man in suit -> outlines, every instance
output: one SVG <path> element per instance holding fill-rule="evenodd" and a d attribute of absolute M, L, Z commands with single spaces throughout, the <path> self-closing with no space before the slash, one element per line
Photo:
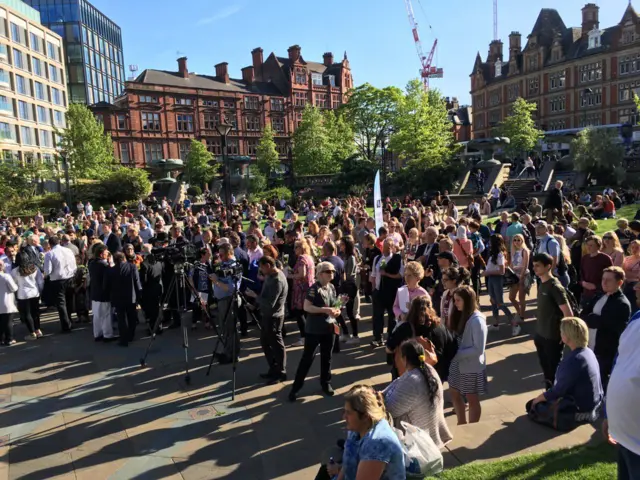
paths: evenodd
<path fill-rule="evenodd" d="M 109 221 L 105 221 L 102 225 L 102 230 L 103 234 L 100 238 L 107 247 L 109 251 L 112 255 L 119 252 L 122 252 L 122 243 L 120 237 L 116 234 L 112 232 L 113 224 Z"/>
<path fill-rule="evenodd" d="M 439 271 L 437 259 L 439 251 L 439 246 L 437 242 L 438 230 L 434 227 L 428 227 L 423 234 L 422 237 L 424 243 L 418 246 L 416 253 L 416 261 L 420 262 L 426 270 L 430 267 L 434 272 L 434 277 L 426 277 L 419 283 L 426 289 L 433 289 L 435 285 L 436 281 L 439 277 Z"/>
<path fill-rule="evenodd" d="M 111 315 L 111 308 L 109 286 L 107 277 L 110 270 L 108 262 L 109 253 L 105 244 L 99 244 L 93 249 L 94 257 L 89 262 L 88 267 L 90 280 L 89 287 L 90 300 L 92 304 L 93 320 L 93 331 L 95 341 L 112 341 L 114 338 Z"/>
<path fill-rule="evenodd" d="M 43 253 L 43 250 L 40 245 L 40 239 L 38 235 L 34 234 L 27 235 L 26 244 L 22 249 L 22 251 L 28 258 L 29 262 L 35 265 L 42 271 L 44 266 L 43 264 L 44 256 L 41 257 L 41 253 Z"/>
<path fill-rule="evenodd" d="M 127 262 L 125 255 L 121 252 L 117 252 L 113 257 L 115 265 L 109 272 L 109 285 L 111 304 L 116 310 L 120 338 L 119 345 L 127 347 L 128 343 L 134 340 L 135 331 L 137 320 L 136 304 L 140 297 L 142 289 L 137 268 L 134 264 Z"/>
<path fill-rule="evenodd" d="M 152 334 L 157 321 L 157 329 L 156 333 L 162 333 L 162 323 L 158 322 L 163 294 L 163 276 L 164 268 L 163 263 L 157 260 L 155 256 L 151 253 L 148 245 L 144 245 L 143 250 L 146 254 L 144 260 L 141 265 L 139 274 L 142 286 L 141 302 L 141 306 L 148 324 L 149 333 Z"/>

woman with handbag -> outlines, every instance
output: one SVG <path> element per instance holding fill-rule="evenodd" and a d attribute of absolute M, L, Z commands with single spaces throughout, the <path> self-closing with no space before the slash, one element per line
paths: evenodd
<path fill-rule="evenodd" d="M 516 310 L 516 314 L 513 318 L 512 325 L 512 336 L 518 336 L 521 331 L 520 322 L 524 321 L 526 314 L 526 297 L 532 282 L 531 275 L 528 267 L 529 263 L 530 253 L 525 243 L 523 234 L 517 234 L 512 237 L 511 253 L 510 257 L 512 270 L 518 278 L 518 282 L 510 285 L 509 298 Z"/>
<path fill-rule="evenodd" d="M 504 291 L 505 275 L 507 271 L 506 260 L 506 249 L 502 235 L 498 234 L 493 234 L 490 239 L 489 256 L 486 269 L 483 275 L 487 278 L 487 283 L 491 304 L 493 319 L 493 324 L 488 328 L 491 330 L 499 330 L 499 313 L 501 309 L 507 316 L 509 322 L 513 324 L 513 316 L 511 312 L 504 302 L 503 295 Z"/>

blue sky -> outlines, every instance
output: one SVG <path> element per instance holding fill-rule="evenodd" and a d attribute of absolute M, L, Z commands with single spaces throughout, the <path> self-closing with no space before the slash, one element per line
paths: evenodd
<path fill-rule="evenodd" d="M 347 51 L 356 85 L 368 82 L 379 87 L 391 85 L 404 87 L 409 80 L 418 76 L 419 64 L 403 0 L 182 0 L 92 0 L 96 6 L 121 26 L 123 32 L 125 64 L 138 64 L 140 70 L 147 68 L 177 70 L 177 52 L 188 57 L 189 71 L 212 74 L 216 63 L 228 61 L 231 77 L 241 78 L 240 68 L 251 64 L 251 49 L 261 46 L 267 54 L 273 51 L 286 57 L 288 46 L 301 44 L 303 58 L 321 62 L 324 51 L 332 51 L 337 59 Z M 462 102 L 469 102 L 469 77 L 477 51 L 485 58 L 493 35 L 492 0 L 412 0 L 425 51 L 429 51 L 434 40 L 438 37 L 437 66 L 444 68 L 444 79 L 431 81 L 445 96 L 458 96 Z M 507 47 L 509 32 L 516 30 L 523 34 L 523 45 L 541 8 L 557 8 L 568 27 L 581 25 L 581 9 L 588 0 L 499 0 L 499 35 Z M 601 28 L 619 23 L 629 0 L 600 0 Z M 640 0 L 635 0 L 636 8 L 640 10 Z"/>

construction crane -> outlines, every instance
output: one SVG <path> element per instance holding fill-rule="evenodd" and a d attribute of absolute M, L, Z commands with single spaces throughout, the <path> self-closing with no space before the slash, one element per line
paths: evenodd
<path fill-rule="evenodd" d="M 493 0 L 493 26 L 494 40 L 499 40 L 498 35 L 498 0 Z"/>
<path fill-rule="evenodd" d="M 414 39 L 421 66 L 420 74 L 424 85 L 425 90 L 429 90 L 429 80 L 432 78 L 443 78 L 443 69 L 432 66 L 434 56 L 437 46 L 438 40 L 435 39 L 433 46 L 428 56 L 425 56 L 419 34 L 418 27 L 415 17 L 413 7 L 411 0 L 405 0 L 405 2 Z"/>

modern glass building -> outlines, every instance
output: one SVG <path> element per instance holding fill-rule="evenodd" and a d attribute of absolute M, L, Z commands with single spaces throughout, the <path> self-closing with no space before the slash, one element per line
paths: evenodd
<path fill-rule="evenodd" d="M 69 101 L 91 104 L 103 101 L 111 103 L 124 89 L 125 75 L 121 31 L 120 27 L 85 0 L 23 0 L 41 13 L 41 23 L 63 38 L 66 56 L 65 61 L 67 73 Z"/>

